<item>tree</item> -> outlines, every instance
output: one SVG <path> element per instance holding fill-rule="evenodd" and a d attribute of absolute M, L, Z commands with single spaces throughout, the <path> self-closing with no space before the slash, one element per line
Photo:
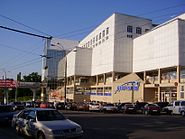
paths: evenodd
<path fill-rule="evenodd" d="M 33 72 L 27 76 L 26 75 L 24 76 L 23 77 L 22 81 L 29 82 L 41 82 L 41 74 L 40 76 L 37 72 Z"/>
<path fill-rule="evenodd" d="M 36 72 L 32 72 L 32 73 L 28 75 L 24 75 L 22 80 L 21 77 L 21 73 L 19 73 L 18 77 L 20 81 L 27 82 L 41 82 L 41 75 L 40 75 Z M 30 96 L 31 97 L 33 95 L 31 90 L 28 88 L 20 88 L 19 87 L 17 96 L 20 97 Z M 39 96 L 40 95 L 40 91 L 38 91 L 36 95 Z"/>

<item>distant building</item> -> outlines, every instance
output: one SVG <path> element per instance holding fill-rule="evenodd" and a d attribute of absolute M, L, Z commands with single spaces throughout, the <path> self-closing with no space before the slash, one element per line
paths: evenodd
<path fill-rule="evenodd" d="M 58 67 L 59 61 L 65 57 L 66 53 L 76 46 L 78 46 L 78 41 L 62 39 L 52 38 L 52 39 L 47 41 L 43 56 L 43 66 L 42 77 L 42 81 L 46 80 L 47 84 L 47 88 L 48 90 L 52 89 L 56 89 L 58 85 L 58 81 L 60 77 L 58 75 Z"/>

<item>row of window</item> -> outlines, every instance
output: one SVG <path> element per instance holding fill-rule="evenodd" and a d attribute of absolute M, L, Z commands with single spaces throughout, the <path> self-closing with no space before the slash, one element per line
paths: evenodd
<path fill-rule="evenodd" d="M 142 34 L 142 28 L 140 27 L 136 27 L 135 32 L 137 34 Z M 133 26 L 129 25 L 127 27 L 127 32 L 129 33 L 133 33 Z M 149 29 L 145 29 L 145 32 L 149 31 Z"/>
<path fill-rule="evenodd" d="M 129 33 L 133 33 L 133 26 L 128 25 L 127 28 L 127 32 Z M 141 27 L 136 27 L 136 34 L 142 34 L 142 30 Z"/>
<path fill-rule="evenodd" d="M 94 37 L 89 41 L 82 46 L 83 47 L 89 48 L 93 46 L 97 46 L 97 45 L 102 43 L 103 42 L 108 39 L 108 36 L 107 36 L 109 33 L 109 27 L 108 27 Z"/>

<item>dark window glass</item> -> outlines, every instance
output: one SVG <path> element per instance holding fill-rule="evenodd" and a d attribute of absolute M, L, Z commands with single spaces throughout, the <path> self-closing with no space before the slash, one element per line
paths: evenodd
<path fill-rule="evenodd" d="M 109 33 L 109 27 L 107 27 L 106 30 L 106 35 L 110 34 Z"/>
<path fill-rule="evenodd" d="M 136 34 L 142 34 L 142 29 L 140 27 L 136 27 Z"/>
<path fill-rule="evenodd" d="M 179 106 L 179 103 L 181 102 L 175 102 L 175 106 Z"/>
<path fill-rule="evenodd" d="M 133 31 L 133 30 L 132 26 L 127 26 L 127 32 L 132 33 Z"/>

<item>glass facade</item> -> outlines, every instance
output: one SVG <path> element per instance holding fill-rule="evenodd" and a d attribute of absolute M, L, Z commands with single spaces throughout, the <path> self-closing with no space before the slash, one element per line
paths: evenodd
<path fill-rule="evenodd" d="M 66 51 L 64 50 L 48 49 L 47 52 L 46 64 L 47 68 L 47 75 L 48 87 L 51 89 L 55 89 L 57 88 L 58 78 L 59 78 L 58 75 L 58 67 L 59 61 L 65 57 L 65 55 Z"/>

